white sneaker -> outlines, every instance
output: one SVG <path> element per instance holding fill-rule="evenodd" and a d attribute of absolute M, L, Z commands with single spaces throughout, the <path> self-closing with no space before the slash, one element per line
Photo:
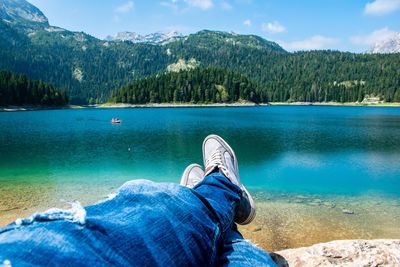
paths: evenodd
<path fill-rule="evenodd" d="M 203 180 L 204 176 L 204 172 L 202 168 L 199 164 L 192 164 L 187 167 L 182 175 L 180 183 L 180 185 L 190 188 L 192 188 L 196 185 L 201 181 Z"/>
<path fill-rule="evenodd" d="M 242 225 L 249 224 L 256 216 L 255 204 L 250 194 L 240 181 L 237 159 L 233 150 L 222 138 L 216 135 L 210 135 L 203 141 L 203 157 L 205 169 L 205 177 L 217 169 L 234 184 L 238 186 L 242 191 L 242 198 L 236 210 L 235 218 L 235 222 Z"/>

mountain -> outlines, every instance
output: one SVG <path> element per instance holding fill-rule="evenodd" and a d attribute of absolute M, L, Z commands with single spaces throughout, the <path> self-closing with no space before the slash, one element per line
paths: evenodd
<path fill-rule="evenodd" d="M 75 32 L 49 25 L 44 15 L 36 8 L 24 0 L 1 0 L 0 39 L 0 68 L 25 75 L 34 80 L 40 80 L 66 90 L 73 104 L 100 103 L 108 100 L 114 90 L 137 80 L 168 72 L 184 71 L 194 69 L 217 68 L 245 75 L 262 90 L 263 101 L 305 101 L 310 102 L 331 101 L 350 102 L 361 101 L 365 98 L 376 97 L 386 101 L 400 101 L 400 78 L 398 74 L 400 67 L 400 54 L 358 54 L 333 51 L 316 51 L 289 53 L 275 43 L 254 35 L 242 35 L 224 32 L 204 30 L 190 35 L 172 39 L 167 42 L 155 43 L 158 37 L 150 38 L 151 42 L 140 42 L 100 40 L 83 32 Z"/>
<path fill-rule="evenodd" d="M 185 46 L 182 48 L 188 47 L 201 49 L 209 52 L 228 47 L 233 50 L 238 49 L 243 49 L 256 50 L 266 52 L 271 52 L 288 53 L 280 46 L 274 42 L 268 41 L 258 36 L 254 35 L 243 35 L 218 31 L 203 30 L 194 34 L 192 34 L 184 38 L 180 39 L 173 43 L 172 42 L 173 47 Z"/>
<path fill-rule="evenodd" d="M 193 49 L 209 54 L 210 40 L 203 38 L 205 34 L 195 34 L 169 42 L 156 45 L 147 43 L 137 43 L 116 41 L 100 40 L 82 32 L 73 32 L 57 27 L 49 25 L 46 19 L 42 19 L 43 23 L 21 19 L 19 16 L 14 19 L 6 22 L 0 19 L 0 69 L 5 69 L 18 73 L 22 73 L 33 79 L 42 80 L 67 90 L 73 104 L 81 104 L 97 102 L 102 102 L 108 99 L 112 90 L 133 81 L 153 74 L 162 72 L 167 70 L 169 66 L 178 62 L 183 59 L 191 60 Z M 18 10 L 30 10 L 35 14 L 43 14 L 25 0 L 6 0 L 8 4 L 1 13 L 16 14 Z M 219 38 L 214 46 L 228 47 L 232 49 L 236 48 L 235 41 L 244 37 L 224 34 L 224 38 Z M 177 47 L 179 41 L 185 41 L 192 47 L 186 51 Z M 240 53 L 250 53 L 254 48 L 253 44 L 248 47 L 240 45 Z M 268 51 L 272 51 L 278 47 L 275 43 Z M 199 38 L 201 39 L 194 47 L 192 42 Z M 225 38 L 229 38 L 229 42 L 224 42 Z M 217 50 L 223 53 L 222 49 Z M 216 36 L 221 34 L 216 32 Z"/>
<path fill-rule="evenodd" d="M 141 35 L 133 32 L 129 32 L 127 31 L 125 32 L 121 32 L 117 33 L 114 37 L 108 36 L 105 40 L 112 41 L 126 41 L 134 43 L 139 43 L 160 44 L 166 44 L 166 43 L 174 41 L 182 37 L 182 35 L 176 31 L 166 32 L 158 32 L 145 35 Z"/>
<path fill-rule="evenodd" d="M 46 16 L 37 8 L 24 0 L 1 0 L 0 5 L 0 19 L 7 23 L 15 25 L 32 27 L 34 28 L 44 26 L 48 26 L 48 20 Z"/>
<path fill-rule="evenodd" d="M 375 44 L 373 48 L 371 49 L 371 53 L 400 53 L 400 32 L 394 33 L 391 37 L 384 40 Z"/>

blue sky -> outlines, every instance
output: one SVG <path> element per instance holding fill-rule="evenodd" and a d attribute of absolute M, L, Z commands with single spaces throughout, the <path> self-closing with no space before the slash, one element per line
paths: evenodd
<path fill-rule="evenodd" d="M 288 50 L 333 49 L 345 51 L 362 52 L 368 50 L 375 42 L 387 38 L 400 31 L 400 0 L 101 0 L 27 0 L 42 10 L 49 19 L 51 24 L 75 31 L 83 31 L 99 38 L 103 38 L 121 31 L 131 31 L 143 34 L 159 31 L 165 31 L 176 30 L 184 34 L 193 33 L 203 29 L 230 31 L 243 34 L 255 34 L 269 40 L 275 41 Z"/>

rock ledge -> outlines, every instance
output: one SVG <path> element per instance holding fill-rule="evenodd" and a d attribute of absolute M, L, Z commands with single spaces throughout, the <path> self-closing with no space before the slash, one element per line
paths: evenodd
<path fill-rule="evenodd" d="M 308 247 L 280 251 L 276 253 L 284 257 L 291 267 L 318 266 L 396 266 L 400 266 L 400 239 L 393 240 L 385 239 L 380 240 L 341 240 L 318 244 Z"/>

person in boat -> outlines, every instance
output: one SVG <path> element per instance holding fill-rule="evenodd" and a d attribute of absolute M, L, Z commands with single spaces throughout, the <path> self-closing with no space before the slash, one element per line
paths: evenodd
<path fill-rule="evenodd" d="M 203 141 L 203 154 L 204 168 L 197 164 L 191 164 L 185 169 L 179 185 L 170 183 L 156 183 L 144 180 L 136 180 L 125 183 L 114 196 L 94 205 L 83 208 L 79 204 L 70 210 L 53 209 L 43 213 L 37 213 L 28 219 L 18 220 L 0 230 L 0 265 L 9 266 L 54 266 L 183 266 L 276 266 L 269 254 L 242 237 L 237 228 L 237 224 L 245 225 L 253 221 L 256 214 L 254 200 L 240 180 L 237 157 L 231 147 L 220 136 L 210 135 Z"/>

